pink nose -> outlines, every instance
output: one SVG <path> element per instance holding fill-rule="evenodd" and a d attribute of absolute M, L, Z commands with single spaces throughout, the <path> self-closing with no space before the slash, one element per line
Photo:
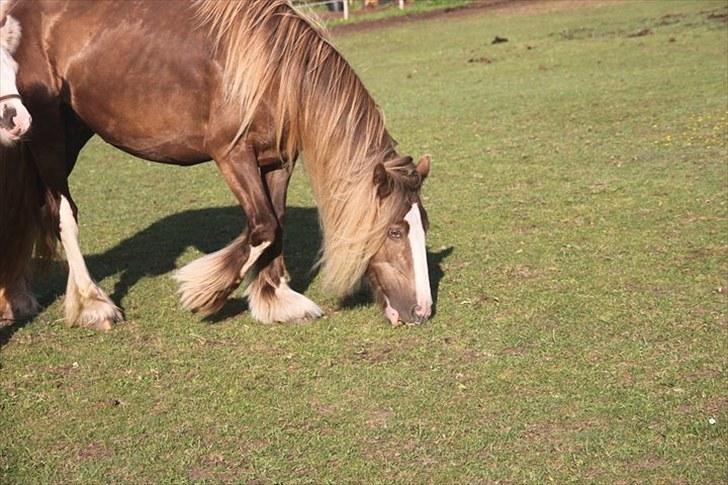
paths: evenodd
<path fill-rule="evenodd" d="M 419 322 L 426 320 L 431 314 L 431 306 L 426 304 L 424 305 L 417 304 L 413 309 L 412 314 L 417 318 Z"/>
<path fill-rule="evenodd" d="M 26 133 L 30 126 L 32 121 L 32 118 L 29 113 L 26 112 L 25 114 L 20 114 L 16 116 L 12 119 L 14 126 L 10 133 L 16 136 L 21 136 Z"/>

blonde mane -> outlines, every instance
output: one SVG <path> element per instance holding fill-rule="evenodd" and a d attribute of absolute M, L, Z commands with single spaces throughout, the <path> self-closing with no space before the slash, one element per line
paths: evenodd
<path fill-rule="evenodd" d="M 317 24 L 294 9 L 287 0 L 196 0 L 195 5 L 202 24 L 207 26 L 215 49 L 224 59 L 224 86 L 228 101 L 240 104 L 241 118 L 240 136 L 249 128 L 263 99 L 270 100 L 279 151 L 285 159 L 290 160 L 302 151 L 305 165 L 316 198 L 323 235 L 323 244 L 320 259 L 324 287 L 340 296 L 350 292 L 362 277 L 370 260 L 384 242 L 387 228 L 405 205 L 406 190 L 396 190 L 412 186 L 407 180 L 418 179 L 410 158 L 398 157 L 377 106 L 353 70 L 327 39 Z M 394 192 L 384 199 L 378 198 L 374 178 L 374 167 L 381 162 L 394 180 Z"/>

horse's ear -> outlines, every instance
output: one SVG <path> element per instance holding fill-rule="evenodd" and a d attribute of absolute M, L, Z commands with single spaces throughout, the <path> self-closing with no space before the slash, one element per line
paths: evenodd
<path fill-rule="evenodd" d="M 432 158 L 430 154 L 426 154 L 421 157 L 416 167 L 416 169 L 420 176 L 421 176 L 422 180 L 426 179 L 429 173 Z"/>
<path fill-rule="evenodd" d="M 392 180 L 383 164 L 379 163 L 374 167 L 374 173 L 373 180 L 374 184 L 377 188 L 377 194 L 382 200 L 392 193 Z"/>

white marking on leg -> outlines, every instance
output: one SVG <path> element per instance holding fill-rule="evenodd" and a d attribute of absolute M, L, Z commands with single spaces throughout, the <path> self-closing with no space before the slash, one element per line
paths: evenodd
<path fill-rule="evenodd" d="M 281 278 L 272 298 L 268 296 L 263 296 L 262 289 L 265 283 L 258 279 L 249 286 L 248 297 L 250 311 L 253 318 L 264 323 L 288 322 L 314 319 L 321 317 L 323 313 L 317 305 L 305 296 L 291 289 L 284 278 Z"/>
<path fill-rule="evenodd" d="M 230 256 L 241 250 L 241 244 L 246 245 L 247 236 L 244 234 L 222 249 L 193 261 L 177 271 L 173 277 L 180 283 L 180 290 L 182 307 L 191 311 L 198 311 L 204 314 L 210 314 L 220 309 L 227 297 L 241 282 L 246 280 L 246 275 L 263 252 L 272 242 L 266 241 L 256 246 L 250 247 L 248 257 L 240 269 L 230 267 L 231 263 Z"/>
<path fill-rule="evenodd" d="M 417 304 L 429 315 L 432 304 L 432 300 L 426 252 L 425 233 L 418 204 L 414 203 L 405 218 L 409 225 L 409 234 L 408 236 L 411 249 L 415 276 L 415 285 L 417 300 Z"/>
<path fill-rule="evenodd" d="M 67 199 L 61 195 L 60 212 L 60 226 L 61 240 L 67 259 L 69 266 L 69 274 L 73 276 L 74 282 L 81 292 L 82 296 L 90 296 L 94 285 L 87 268 L 78 242 L 78 227 L 74 217 L 72 209 Z"/>
<path fill-rule="evenodd" d="M 65 307 L 68 323 L 102 329 L 109 329 L 112 323 L 122 321 L 122 316 L 120 311 L 98 285 L 94 282 L 89 273 L 82 254 L 78 240 L 78 227 L 69 202 L 65 197 L 61 195 L 60 210 L 60 230 L 61 240 L 69 266 L 69 276 L 67 288 Z"/>
<path fill-rule="evenodd" d="M 245 276 L 248 271 L 257 260 L 260 256 L 272 243 L 268 241 L 265 241 L 260 244 L 256 246 L 251 246 L 250 253 L 248 259 L 241 269 L 240 272 L 240 277 L 245 279 Z"/>

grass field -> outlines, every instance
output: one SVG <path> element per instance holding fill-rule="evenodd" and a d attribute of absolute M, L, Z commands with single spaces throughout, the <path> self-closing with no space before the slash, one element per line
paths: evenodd
<path fill-rule="evenodd" d="M 85 150 L 72 177 L 72 189 L 80 208 L 81 238 L 91 272 L 124 310 L 129 322 L 105 333 L 66 328 L 61 317 L 65 275 L 60 263 L 36 283 L 44 311 L 34 319 L 0 329 L 0 483 L 218 483 L 487 483 L 491 482 L 724 483 L 728 478 L 728 314 L 728 2 L 695 0 L 551 4 L 548 10 L 512 8 L 452 19 L 421 22 L 334 39 L 385 111 L 390 129 L 406 154 L 433 153 L 433 170 L 424 191 L 432 227 L 427 242 L 438 313 L 421 327 L 392 328 L 362 295 L 343 308 L 322 292 L 311 268 L 319 241 L 315 211 L 302 166 L 296 173 L 289 200 L 287 254 L 294 285 L 325 308 L 326 318 L 307 324 L 266 326 L 250 320 L 240 293 L 214 319 L 204 320 L 180 310 L 170 271 L 229 242 L 243 227 L 240 211 L 212 164 L 186 169 L 141 162 L 96 140 Z M 510 41 L 491 46 L 495 34 Z"/>

